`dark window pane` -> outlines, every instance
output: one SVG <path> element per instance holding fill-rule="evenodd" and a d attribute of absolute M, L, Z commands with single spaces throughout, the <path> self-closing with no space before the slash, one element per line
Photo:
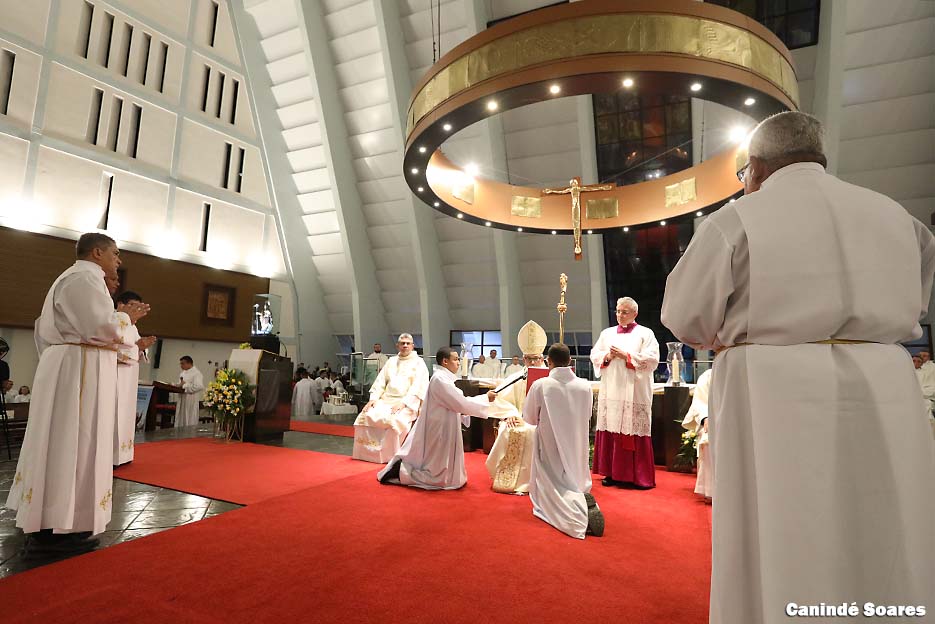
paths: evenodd
<path fill-rule="evenodd" d="M 661 106 L 665 105 L 665 100 L 664 96 L 658 95 L 654 95 L 652 96 L 645 96 L 641 98 L 641 105 L 644 110 L 650 107 Z"/>
<path fill-rule="evenodd" d="M 686 102 L 678 104 L 671 104 L 666 107 L 666 133 L 683 132 L 687 132 L 691 130 L 691 110 L 690 103 Z"/>
<path fill-rule="evenodd" d="M 620 144 L 615 143 L 608 145 L 599 145 L 597 151 L 597 157 L 600 178 L 604 178 L 608 174 L 616 172 L 619 168 L 617 167 L 618 155 L 620 148 Z"/>
<path fill-rule="evenodd" d="M 787 10 L 786 5 L 786 0 L 761 0 L 763 5 L 764 17 L 768 18 L 785 14 Z"/>
<path fill-rule="evenodd" d="M 788 10 L 790 13 L 803 10 L 812 9 L 818 9 L 818 0 L 788 0 Z"/>
<path fill-rule="evenodd" d="M 664 108 L 660 107 L 643 109 L 643 135 L 644 139 L 651 137 L 663 136 L 665 132 Z"/>
<path fill-rule="evenodd" d="M 641 102 L 639 97 L 625 92 L 618 93 L 618 105 L 620 111 L 638 111 L 640 108 Z"/>
<path fill-rule="evenodd" d="M 593 98 L 595 113 L 598 115 L 616 112 L 616 97 L 612 94 L 595 94 Z"/>
<path fill-rule="evenodd" d="M 595 118 L 595 125 L 597 137 L 597 141 L 599 145 L 604 145 L 616 142 L 618 140 L 617 123 L 617 119 L 615 115 L 604 115 Z"/>
<path fill-rule="evenodd" d="M 786 20 L 785 16 L 780 16 L 782 17 L 769 18 L 764 21 L 764 25 L 776 35 L 781 41 L 786 41 Z"/>
<path fill-rule="evenodd" d="M 620 140 L 627 141 L 638 140 L 642 137 L 641 130 L 641 121 L 639 111 L 631 112 L 619 114 L 619 132 Z"/>
<path fill-rule="evenodd" d="M 639 165 L 643 160 L 643 154 L 642 143 L 638 141 L 623 143 L 622 148 L 623 168 L 629 168 Z"/>
<path fill-rule="evenodd" d="M 803 12 L 789 14 L 786 18 L 787 38 L 785 41 L 789 48 L 796 48 L 811 45 L 817 43 L 817 24 L 816 13 L 812 11 L 807 11 Z"/>

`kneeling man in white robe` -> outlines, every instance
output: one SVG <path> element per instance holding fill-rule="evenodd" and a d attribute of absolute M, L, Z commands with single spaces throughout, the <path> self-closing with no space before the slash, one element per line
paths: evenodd
<path fill-rule="evenodd" d="M 590 493 L 592 484 L 589 463 L 589 431 L 593 397 L 590 384 L 585 380 L 578 378 L 570 367 L 571 359 L 568 346 L 555 342 L 548 351 L 549 376 L 540 380 L 531 387 L 524 404 L 523 417 L 526 422 L 536 426 L 534 441 L 531 482 L 529 493 L 534 515 L 571 537 L 584 540 L 586 532 L 602 537 L 605 520 Z"/>
<path fill-rule="evenodd" d="M 40 355 L 34 382 L 35 391 L 23 444 L 6 506 L 17 511 L 15 524 L 29 534 L 25 548 L 27 556 L 49 550 L 89 550 L 97 541 L 82 539 L 103 531 L 111 518 L 112 488 L 113 429 L 116 415 L 117 349 L 131 325 L 148 312 L 149 306 L 139 303 L 122 304 L 116 312 L 104 281 L 105 274 L 114 278 L 121 263 L 115 241 L 103 234 L 91 233 L 80 236 L 76 250 L 77 261 L 52 284 L 35 325 L 35 339 Z"/>
<path fill-rule="evenodd" d="M 364 407 L 354 423 L 355 435 L 352 458 L 384 464 L 398 452 L 405 437 L 418 414 L 429 383 L 428 370 L 423 360 L 414 351 L 413 337 L 406 333 L 400 335 L 397 343 L 398 355 L 390 358 L 377 377 L 370 389 L 370 400 Z"/>
<path fill-rule="evenodd" d="M 430 381 L 420 413 L 400 451 L 377 476 L 381 483 L 397 483 L 430 490 L 441 489 L 451 490 L 463 487 L 468 480 L 465 468 L 461 424 L 470 425 L 470 416 L 487 418 L 488 404 L 496 400 L 496 393 L 489 391 L 487 395 L 467 398 L 455 384 L 460 366 L 459 354 L 449 347 L 441 347 L 436 354 L 437 369 Z"/>

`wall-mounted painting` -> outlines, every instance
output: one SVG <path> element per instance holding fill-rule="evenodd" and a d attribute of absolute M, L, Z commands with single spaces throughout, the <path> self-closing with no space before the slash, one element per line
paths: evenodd
<path fill-rule="evenodd" d="M 236 288 L 211 284 L 205 284 L 202 311 L 202 322 L 206 324 L 217 325 L 234 326 L 234 310 L 236 295 Z"/>

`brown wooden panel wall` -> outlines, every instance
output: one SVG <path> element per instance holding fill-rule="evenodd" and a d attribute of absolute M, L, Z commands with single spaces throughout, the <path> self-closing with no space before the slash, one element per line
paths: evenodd
<path fill-rule="evenodd" d="M 254 294 L 269 292 L 269 280 L 247 274 L 222 270 L 126 251 L 121 254 L 126 275 L 122 289 L 138 292 L 152 307 L 152 311 L 140 324 L 141 333 L 166 338 L 239 342 L 249 340 Z M 48 289 L 57 276 L 74 262 L 74 241 L 0 227 L 0 326 L 31 328 L 39 314 Z M 230 287 L 236 290 L 233 326 L 208 325 L 203 319 L 204 289 L 207 284 Z"/>

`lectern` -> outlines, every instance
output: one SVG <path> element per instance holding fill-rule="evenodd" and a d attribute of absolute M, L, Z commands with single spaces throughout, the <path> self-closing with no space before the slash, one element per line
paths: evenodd
<path fill-rule="evenodd" d="M 283 434 L 290 427 L 293 366 L 290 359 L 271 352 L 255 349 L 234 349 L 229 359 L 229 367 L 243 370 L 250 384 L 255 386 L 256 401 L 254 407 L 245 414 L 244 425 L 244 442 L 261 442 L 282 440 Z"/>

